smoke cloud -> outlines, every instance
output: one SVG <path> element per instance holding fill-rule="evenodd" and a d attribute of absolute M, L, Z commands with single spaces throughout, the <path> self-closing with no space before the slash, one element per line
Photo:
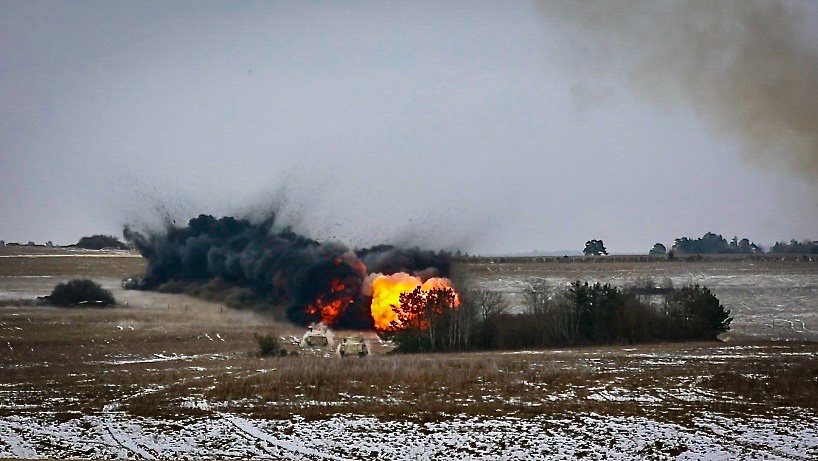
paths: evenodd
<path fill-rule="evenodd" d="M 336 327 L 359 328 L 373 328 L 373 320 L 369 310 L 369 299 L 362 294 L 363 282 L 369 271 L 387 274 L 406 272 L 425 278 L 438 275 L 447 276 L 450 269 L 449 255 L 415 248 L 401 248 L 385 245 L 354 251 L 339 242 L 319 242 L 298 234 L 276 223 L 275 214 L 257 222 L 229 217 L 217 218 L 203 214 L 190 220 L 184 228 L 169 223 L 162 232 L 145 233 L 126 227 L 123 233 L 149 263 L 146 273 L 141 279 L 125 281 L 126 287 L 188 293 L 193 295 L 225 302 L 233 307 L 250 308 L 285 315 L 291 322 L 304 325 L 321 320 L 321 312 L 306 309 L 319 299 L 326 304 L 336 303 L 340 310 Z"/>
<path fill-rule="evenodd" d="M 640 96 L 661 103 L 673 103 L 682 100 L 689 104 L 708 126 L 739 141 L 745 154 L 763 167 L 784 167 L 811 181 L 818 181 L 818 52 L 805 22 L 810 4 L 797 2 L 762 0 L 694 0 L 663 2 L 650 2 L 630 0 L 592 0 L 588 1 L 556 1 L 543 4 L 546 16 L 553 25 L 566 28 L 570 34 L 569 42 L 580 49 L 573 58 L 579 78 L 584 74 L 595 80 L 624 82 Z"/>

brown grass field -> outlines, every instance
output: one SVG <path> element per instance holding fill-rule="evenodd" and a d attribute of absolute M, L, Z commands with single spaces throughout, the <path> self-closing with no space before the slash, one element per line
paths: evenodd
<path fill-rule="evenodd" d="M 376 355 L 363 360 L 340 359 L 332 354 L 301 350 L 299 355 L 282 358 L 257 358 L 254 334 L 274 333 L 288 340 L 288 349 L 300 351 L 294 340 L 303 330 L 263 314 L 237 311 L 187 296 L 123 291 L 114 285 L 120 277 L 144 270 L 144 260 L 128 252 L 100 253 L 37 249 L 20 254 L 5 249 L 0 264 L 0 275 L 14 281 L 21 276 L 47 276 L 47 281 L 78 276 L 98 279 L 129 306 L 109 309 L 71 309 L 31 306 L 2 308 L 0 316 L 1 415 L 28 409 L 49 410 L 69 417 L 117 404 L 136 415 L 176 415 L 207 410 L 181 407 L 184 401 L 201 400 L 219 408 L 268 417 L 286 417 L 294 413 L 319 418 L 339 411 L 407 418 L 430 418 L 453 412 L 480 414 L 583 411 L 679 418 L 696 411 L 778 412 L 787 407 L 818 408 L 818 364 L 814 359 L 818 343 L 751 341 L 720 343 L 667 344 L 561 350 L 430 355 Z M 593 263 L 576 261 L 577 270 L 592 264 L 615 270 L 638 271 L 639 261 Z M 588 399 L 602 390 L 634 398 Z M 481 272 L 480 267 L 461 263 L 460 271 Z M 688 399 L 688 394 L 713 397 L 706 399 Z M 540 262 L 537 270 L 551 269 Z M 369 335 L 377 351 L 379 342 Z"/>
<path fill-rule="evenodd" d="M 330 350 L 305 350 L 295 344 L 304 330 L 260 313 L 240 311 L 181 295 L 125 291 L 118 286 L 121 277 L 143 271 L 144 260 L 129 252 L 77 252 L 62 250 L 0 248 L 0 295 L 31 298 L 48 293 L 55 283 L 74 277 L 91 277 L 113 291 L 122 306 L 108 309 L 36 307 L 6 299 L 0 307 L 0 418 L 47 413 L 65 421 L 114 409 L 136 417 L 156 417 L 170 421 L 225 412 L 254 418 L 318 420 L 342 413 L 401 421 L 444 421 L 453 414 L 480 417 L 512 416 L 521 418 L 581 414 L 635 416 L 682 425 L 699 415 L 715 413 L 742 418 L 785 417 L 796 412 L 818 413 L 818 343 L 753 339 L 713 343 L 658 344 L 535 351 L 425 355 L 394 355 L 370 332 L 368 338 L 376 353 L 364 359 L 339 357 Z M 591 271 L 643 274 L 653 262 L 620 262 L 530 263 L 517 261 L 506 267 L 484 261 L 458 264 L 459 273 L 479 277 L 506 271 L 560 271 L 566 278 L 581 277 Z M 283 338 L 289 350 L 300 352 L 293 356 L 260 358 L 253 334 L 271 333 Z"/>

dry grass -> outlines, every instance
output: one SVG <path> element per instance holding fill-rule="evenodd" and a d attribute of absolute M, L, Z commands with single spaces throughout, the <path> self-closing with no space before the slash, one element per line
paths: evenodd
<path fill-rule="evenodd" d="M 700 260 L 678 259 L 673 260 L 644 256 L 616 256 L 593 257 L 578 256 L 566 258 L 554 257 L 530 258 L 473 258 L 461 259 L 453 265 L 457 277 L 467 280 L 488 275 L 495 276 L 502 274 L 526 275 L 540 277 L 565 278 L 571 280 L 589 280 L 598 278 L 603 275 L 607 278 L 616 278 L 622 275 L 632 278 L 657 278 L 658 282 L 665 273 L 678 272 L 700 273 L 711 271 L 741 271 L 741 273 L 767 273 L 785 270 L 805 271 L 809 273 L 818 273 L 818 257 L 812 256 L 806 260 L 800 255 L 707 255 Z"/>
<path fill-rule="evenodd" d="M 818 409 L 817 345 L 796 343 L 722 344 L 668 344 L 628 348 L 594 348 L 507 354 L 485 353 L 426 355 L 377 355 L 362 359 L 307 355 L 264 358 L 256 357 L 254 333 L 286 328 L 269 321 L 264 326 L 233 317 L 247 314 L 228 310 L 220 314 L 179 309 L 115 309 L 100 312 L 62 311 L 55 309 L 16 309 L 0 313 L 4 336 L 11 330 L 18 332 L 10 351 L 3 348 L 0 379 L 0 414 L 14 414 L 20 411 L 51 411 L 68 416 L 96 412 L 115 404 L 136 415 L 170 417 L 226 410 L 266 417 L 287 418 L 297 414 L 311 419 L 346 413 L 428 420 L 444 419 L 454 414 L 481 415 L 564 415 L 579 412 L 637 415 L 676 421 L 704 412 L 756 414 L 777 414 L 791 407 Z M 128 322 L 139 318 L 138 329 L 128 330 Z M 607 393 L 618 397 L 611 400 L 599 399 Z M 203 407 L 190 402 L 207 402 Z"/>
<path fill-rule="evenodd" d="M 87 277 L 122 277 L 133 274 L 143 273 L 146 267 L 145 260 L 140 257 L 138 253 L 131 251 L 111 251 L 103 250 L 97 251 L 56 248 L 52 249 L 37 247 L 0 247 L 0 276 L 64 276 Z"/>
<path fill-rule="evenodd" d="M 737 413 L 748 415 L 785 414 L 794 407 L 818 410 L 818 343 L 736 343 L 647 345 L 634 348 L 597 348 L 543 351 L 517 354 L 481 353 L 401 356 L 377 355 L 360 359 L 302 353 L 298 356 L 259 358 L 254 334 L 300 335 L 303 331 L 265 316 L 227 309 L 220 305 L 178 295 L 117 291 L 114 296 L 129 302 L 129 308 L 97 309 L 61 309 L 24 306 L 0 307 L 0 415 L 50 411 L 68 418 L 84 413 L 96 413 L 114 404 L 136 415 L 159 415 L 167 417 L 226 410 L 282 419 L 295 414 L 310 418 L 346 413 L 426 420 L 447 419 L 451 414 L 492 415 L 572 414 L 576 412 L 639 415 L 676 422 L 704 412 Z M 118 275 L 137 271 L 143 261 L 137 258 L 14 258 L 0 258 L 0 274 L 97 275 L 115 287 Z M 538 271 L 552 270 L 542 265 Z"/>

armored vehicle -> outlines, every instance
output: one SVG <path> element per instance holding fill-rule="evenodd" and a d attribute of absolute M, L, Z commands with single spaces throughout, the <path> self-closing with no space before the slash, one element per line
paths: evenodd
<path fill-rule="evenodd" d="M 329 336 L 326 329 L 321 328 L 317 328 L 310 326 L 307 332 L 302 339 L 302 345 L 309 347 L 325 347 L 329 345 Z"/>
<path fill-rule="evenodd" d="M 339 347 L 339 355 L 343 356 L 354 355 L 361 357 L 367 356 L 369 352 L 362 336 L 349 336 L 343 340 Z"/>

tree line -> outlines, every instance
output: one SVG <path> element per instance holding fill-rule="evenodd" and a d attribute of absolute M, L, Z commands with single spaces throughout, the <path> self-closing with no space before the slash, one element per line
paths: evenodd
<path fill-rule="evenodd" d="M 778 242 L 770 248 L 770 253 L 785 253 L 808 254 L 818 254 L 818 241 L 803 240 L 803 242 L 799 242 L 793 239 L 788 243 L 782 242 Z"/>
<path fill-rule="evenodd" d="M 675 239 L 670 251 L 664 244 L 656 242 L 647 254 L 654 256 L 667 256 L 672 257 L 676 254 L 764 254 L 764 248 L 746 238 L 739 239 L 736 235 L 729 241 L 720 234 L 708 232 L 699 238 L 682 237 Z M 777 253 L 818 254 L 818 241 L 806 240 L 799 242 L 793 239 L 789 242 L 777 242 L 769 249 L 768 253 Z M 609 254 L 601 239 L 587 240 L 582 254 L 599 256 Z"/>
<path fill-rule="evenodd" d="M 746 238 L 739 239 L 736 235 L 729 242 L 723 235 L 707 232 L 702 237 L 693 239 L 686 237 L 676 238 L 669 253 L 664 244 L 656 243 L 649 251 L 649 255 L 662 255 L 675 253 L 684 254 L 760 254 L 765 253 L 765 249 Z M 792 239 L 789 243 L 783 242 L 778 242 L 769 249 L 768 253 L 785 253 L 818 254 L 818 241 L 805 240 L 801 242 Z"/>
<path fill-rule="evenodd" d="M 395 342 L 399 352 L 425 352 L 512 349 L 593 345 L 629 344 L 666 341 L 708 341 L 729 330 L 732 317 L 712 292 L 705 287 L 694 285 L 677 288 L 670 286 L 659 288 L 633 285 L 622 288 L 606 284 L 575 281 L 565 288 L 551 289 L 543 285 L 532 285 L 524 294 L 524 311 L 517 313 L 510 312 L 505 296 L 499 292 L 483 290 L 467 290 L 462 295 L 459 307 L 455 306 L 454 294 L 447 290 L 435 290 L 430 293 L 415 292 L 403 294 L 399 308 L 399 318 L 408 320 L 400 328 L 388 333 L 387 337 Z"/>

